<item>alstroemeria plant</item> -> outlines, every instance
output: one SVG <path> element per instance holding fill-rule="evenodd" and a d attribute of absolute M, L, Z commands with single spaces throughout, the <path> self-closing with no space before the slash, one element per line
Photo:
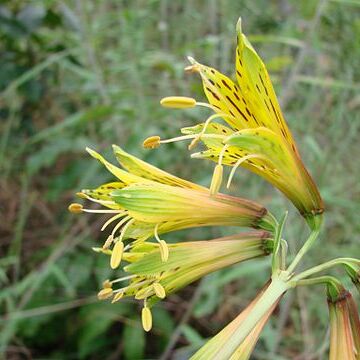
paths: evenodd
<path fill-rule="evenodd" d="M 326 285 L 330 317 L 330 360 L 360 360 L 360 324 L 358 310 L 350 292 L 346 291 L 339 279 L 327 274 L 317 275 L 339 265 L 343 268 L 356 287 L 360 289 L 360 260 L 355 258 L 337 258 L 315 266 L 301 272 L 296 271 L 297 266 L 319 235 L 324 207 L 318 188 L 303 164 L 294 140 L 284 119 L 265 65 L 242 31 L 239 20 L 236 54 L 236 82 L 213 69 L 189 58 L 191 64 L 186 71 L 200 73 L 208 103 L 202 103 L 188 97 L 167 97 L 160 100 L 163 107 L 188 108 L 201 105 L 215 112 L 203 123 L 182 129 L 183 135 L 176 138 L 163 140 L 157 135 L 144 140 L 144 148 L 157 148 L 160 144 L 181 140 L 192 140 L 188 148 L 194 148 L 200 141 L 206 148 L 191 157 L 209 159 L 217 163 L 209 189 L 167 173 L 127 153 L 116 145 L 112 148 L 121 167 L 113 165 L 92 149 L 87 149 L 90 155 L 102 163 L 113 176 L 113 180 L 94 189 L 85 189 L 78 193 L 79 197 L 95 203 L 95 207 L 87 208 L 77 202 L 68 206 L 73 213 L 90 212 L 110 215 L 102 227 L 102 231 L 112 228 L 103 245 L 92 249 L 110 257 L 110 268 L 115 269 L 122 268 L 121 276 L 116 275 L 114 280 L 106 280 L 98 294 L 100 300 L 111 299 L 114 303 L 125 297 L 131 297 L 143 303 L 141 315 L 144 330 L 149 332 L 152 327 L 151 307 L 174 292 L 212 272 L 251 259 L 272 254 L 270 280 L 252 302 L 228 325 L 193 355 L 192 359 L 241 360 L 249 359 L 264 326 L 284 294 L 297 286 Z M 287 213 L 278 221 L 261 205 L 249 200 L 220 193 L 223 176 L 223 164 L 233 167 L 228 182 L 228 188 L 237 168 L 242 166 L 263 177 L 287 196 L 306 220 L 311 229 L 311 235 L 288 265 L 287 256 L 287 243 L 282 235 Z M 167 243 L 160 236 L 179 230 L 204 226 L 233 226 L 251 228 L 251 232 L 210 240 Z M 225 125 L 215 120 L 225 121 Z"/>

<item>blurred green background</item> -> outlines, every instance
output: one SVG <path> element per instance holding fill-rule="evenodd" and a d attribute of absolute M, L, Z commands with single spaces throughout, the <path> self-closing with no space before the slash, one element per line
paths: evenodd
<path fill-rule="evenodd" d="M 185 143 L 177 143 L 151 151 L 142 149 L 141 144 L 145 137 L 156 134 L 166 137 L 178 136 L 180 127 L 196 124 L 209 116 L 205 109 L 171 110 L 159 107 L 159 99 L 171 95 L 184 95 L 204 99 L 199 78 L 183 74 L 187 54 L 206 64 L 211 64 L 229 75 L 234 76 L 235 23 L 240 15 L 243 19 L 243 29 L 266 63 L 282 103 L 287 120 L 294 134 L 305 162 L 319 186 L 327 207 L 325 228 L 316 246 L 306 259 L 304 267 L 337 256 L 359 256 L 359 228 L 360 168 L 358 159 L 360 127 L 360 3 L 356 0 L 319 1 L 255 0 L 177 0 L 127 1 L 115 0 L 23 1 L 11 0 L 0 4 L 0 167 L 0 289 L 0 359 L 185 359 L 208 338 L 214 335 L 244 307 L 269 276 L 269 259 L 262 259 L 238 265 L 211 275 L 161 302 L 154 310 L 154 326 L 151 334 L 144 334 L 139 319 L 139 304 L 127 299 L 115 305 L 97 301 L 95 295 L 104 279 L 116 276 L 109 270 L 108 259 L 92 252 L 91 247 L 102 243 L 100 228 L 103 218 L 96 216 L 75 216 L 67 213 L 67 207 L 79 189 L 98 185 L 112 177 L 83 151 L 86 146 L 92 146 L 113 160 L 110 144 L 116 143 L 128 151 L 177 175 L 206 185 L 210 183 L 213 165 L 200 160 L 191 160 Z M 287 295 L 265 329 L 253 355 L 253 359 L 326 359 L 328 347 L 328 316 L 324 288 L 300 288 Z M 243 170 L 238 170 L 231 189 L 232 193 L 262 202 L 278 216 L 290 209 L 285 233 L 292 253 L 307 236 L 305 223 L 282 195 L 259 178 Z M 166 241 L 209 238 L 230 233 L 235 229 L 197 229 L 166 235 Z"/>

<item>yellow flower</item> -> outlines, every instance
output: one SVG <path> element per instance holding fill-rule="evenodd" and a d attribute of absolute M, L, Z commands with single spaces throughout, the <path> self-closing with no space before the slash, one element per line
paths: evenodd
<path fill-rule="evenodd" d="M 104 299 L 112 298 L 113 303 L 124 297 L 133 297 L 144 302 L 143 321 L 145 330 L 149 331 L 151 327 L 151 314 L 150 309 L 155 303 L 191 283 L 212 272 L 240 262 L 269 254 L 272 250 L 273 242 L 270 233 L 263 231 L 255 231 L 251 233 L 244 233 L 206 241 L 184 242 L 168 245 L 169 253 L 169 258 L 167 262 L 162 261 L 162 254 L 159 244 L 146 242 L 135 244 L 123 253 L 123 259 L 130 263 L 123 268 L 127 275 L 121 278 L 104 282 L 104 287 L 99 293 L 99 298 Z"/>
<path fill-rule="evenodd" d="M 351 295 L 348 291 L 344 290 L 338 295 L 337 299 L 329 299 L 328 301 L 330 320 L 330 360 L 337 360 L 341 359 L 354 360 L 360 360 L 360 321 L 356 305 Z"/>
<path fill-rule="evenodd" d="M 222 359 L 221 354 L 223 349 L 225 349 L 233 334 L 237 328 L 241 327 L 242 324 L 261 297 L 269 284 L 267 284 L 264 288 L 246 308 L 230 323 L 215 336 L 210 340 L 191 357 L 191 360 L 199 360 Z M 238 347 L 234 353 L 228 358 L 231 360 L 248 360 L 250 357 L 254 349 L 261 332 L 278 303 L 280 299 L 280 297 L 264 315 L 249 334 Z"/>
<path fill-rule="evenodd" d="M 104 165 L 118 180 L 104 184 L 94 190 L 86 189 L 78 193 L 79 196 L 100 204 L 105 207 L 101 209 L 85 209 L 81 204 L 71 204 L 69 210 L 75 213 L 85 212 L 111 214 L 111 218 L 106 221 L 102 227 L 102 231 L 109 227 L 112 223 L 116 223 L 104 244 L 102 251 L 106 252 L 113 245 L 110 264 L 113 269 L 119 266 L 123 253 L 130 245 L 123 246 L 122 242 L 128 239 L 139 241 L 144 241 L 154 235 L 159 244 L 163 261 L 168 260 L 169 254 L 166 242 L 158 235 L 181 229 L 204 226 L 218 226 L 222 225 L 250 227 L 273 231 L 275 226 L 275 220 L 264 207 L 248 200 L 237 198 L 222 194 L 211 196 L 208 189 L 179 178 L 157 168 L 125 152 L 118 147 L 114 146 L 115 155 L 122 166 L 125 170 L 113 165 L 105 160 L 101 155 L 92 150 L 87 149 L 90 154 Z"/>
<path fill-rule="evenodd" d="M 261 176 L 279 189 L 291 200 L 308 222 L 311 228 L 316 228 L 320 222 L 318 215 L 323 212 L 323 203 L 317 188 L 302 162 L 294 140 L 283 117 L 278 101 L 265 65 L 241 30 L 241 24 L 240 19 L 237 26 L 236 73 L 236 82 L 212 68 L 201 64 L 190 58 L 191 65 L 185 70 L 200 74 L 209 104 L 187 100 L 183 98 L 170 97 L 162 100 L 162 104 L 168 107 L 172 106 L 176 108 L 186 107 L 186 104 L 209 107 L 215 112 L 203 123 L 193 127 L 182 129 L 184 136 L 168 140 L 158 140 L 158 144 L 183 139 L 192 139 L 189 148 L 193 148 L 201 140 L 207 149 L 191 156 L 195 158 L 209 159 L 218 162 L 219 167 L 223 164 L 233 167 L 229 180 L 228 187 L 237 168 L 241 166 Z M 225 121 L 228 126 L 222 125 L 213 121 L 220 118 Z M 179 104 L 175 104 L 175 98 Z"/>

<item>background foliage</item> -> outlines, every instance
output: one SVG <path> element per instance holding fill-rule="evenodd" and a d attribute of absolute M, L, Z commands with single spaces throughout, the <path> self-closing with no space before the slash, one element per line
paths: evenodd
<path fill-rule="evenodd" d="M 9 359 L 125 359 L 164 358 L 183 359 L 231 320 L 248 302 L 268 277 L 270 259 L 256 260 L 213 274 L 164 301 L 154 311 L 154 330 L 145 336 L 139 321 L 139 309 L 136 303 L 125 300 L 115 305 L 97 301 L 94 296 L 104 279 L 111 276 L 106 259 L 89 250 L 101 241 L 98 217 L 69 215 L 66 209 L 77 189 L 99 185 L 110 176 L 84 152 L 84 147 L 89 144 L 111 158 L 111 144 L 115 143 L 148 161 L 183 177 L 209 185 L 213 165 L 197 160 L 190 161 L 184 142 L 149 152 L 141 148 L 141 141 L 149 135 L 176 136 L 179 128 L 199 122 L 208 116 L 205 110 L 170 111 L 159 106 L 159 98 L 176 94 L 204 98 L 198 77 L 184 75 L 185 55 L 191 55 L 232 75 L 234 70 L 235 22 L 242 15 L 244 30 L 267 63 L 283 104 L 287 119 L 307 165 L 319 185 L 327 207 L 326 227 L 316 247 L 306 259 L 308 265 L 340 255 L 359 256 L 359 221 L 360 169 L 357 157 L 360 125 L 360 3 L 356 0 L 301 1 L 289 0 L 127 1 L 113 0 L 25 1 L 11 0 L 0 4 L 0 130 L 0 205 L 1 213 L 0 236 L 0 354 Z M 326 359 L 328 346 L 327 311 L 324 289 L 302 288 L 286 297 L 266 328 L 254 354 L 254 359 Z M 306 226 L 287 201 L 262 180 L 239 169 L 231 190 L 235 194 L 259 200 L 279 216 L 286 208 L 291 209 L 286 231 L 293 252 L 306 235 Z M 221 229 L 183 231 L 166 237 L 171 241 L 208 238 L 231 232 Z"/>

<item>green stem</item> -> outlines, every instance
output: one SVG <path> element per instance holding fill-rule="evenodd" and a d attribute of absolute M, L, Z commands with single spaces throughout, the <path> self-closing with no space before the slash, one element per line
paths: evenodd
<path fill-rule="evenodd" d="M 308 238 L 300 250 L 297 254 L 292 262 L 289 266 L 287 270 L 290 273 L 292 273 L 302 258 L 313 245 L 318 236 L 320 231 L 319 229 L 314 229 L 316 230 L 313 230 Z"/>
<path fill-rule="evenodd" d="M 217 353 L 213 355 L 212 359 L 230 359 L 232 355 L 261 319 L 290 287 L 290 284 L 285 281 L 283 276 L 273 275 L 272 281 L 261 297 L 251 310 L 246 318 L 245 318 L 240 327 L 235 330 L 225 347 L 219 349 Z"/>
<path fill-rule="evenodd" d="M 325 270 L 337 265 L 345 265 L 348 263 L 352 264 L 353 263 L 360 264 L 360 260 L 359 259 L 351 258 L 337 258 L 311 268 L 302 272 L 291 279 L 292 282 L 297 282 L 314 274 Z"/>

